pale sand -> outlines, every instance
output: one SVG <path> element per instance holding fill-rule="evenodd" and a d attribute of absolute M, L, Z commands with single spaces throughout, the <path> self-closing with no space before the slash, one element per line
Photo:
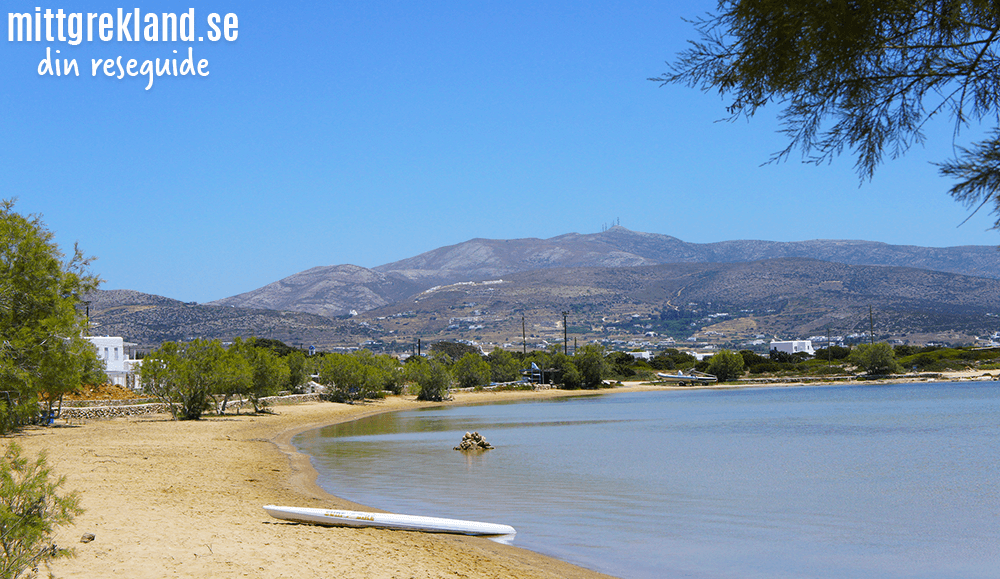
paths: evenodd
<path fill-rule="evenodd" d="M 475 537 L 410 532 L 297 525 L 270 518 L 260 507 L 265 504 L 372 510 L 329 495 L 314 483 L 316 475 L 306 456 L 295 453 L 290 438 L 303 431 L 376 413 L 426 407 L 409 397 L 394 397 L 365 405 L 314 403 L 276 407 L 276 415 L 208 416 L 198 421 L 178 422 L 165 415 L 116 419 L 28 430 L 14 437 L 32 454 L 45 449 L 54 474 L 67 476 L 64 489 L 80 491 L 84 513 L 57 535 L 58 545 L 75 548 L 76 558 L 55 561 L 50 570 L 59 578 L 127 577 L 132 578 L 199 577 L 295 577 L 421 578 L 440 577 L 498 578 L 593 578 L 606 576 L 535 553 Z M 488 403 L 512 399 L 531 399 L 572 394 L 561 391 L 458 394 L 455 403 Z M 83 533 L 96 534 L 94 542 L 80 543 Z"/>

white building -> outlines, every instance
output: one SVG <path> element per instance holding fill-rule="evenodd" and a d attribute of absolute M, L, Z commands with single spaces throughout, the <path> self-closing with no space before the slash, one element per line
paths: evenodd
<path fill-rule="evenodd" d="M 772 350 L 777 350 L 784 353 L 793 354 L 800 352 L 804 352 L 810 355 L 810 356 L 815 355 L 811 340 L 794 340 L 792 341 L 771 341 L 769 348 Z"/>
<path fill-rule="evenodd" d="M 135 347 L 134 343 L 127 343 L 120 337 L 84 337 L 96 347 L 98 358 L 102 360 L 110 383 L 124 387 L 134 387 L 134 370 L 142 361 L 130 359 L 128 347 Z"/>

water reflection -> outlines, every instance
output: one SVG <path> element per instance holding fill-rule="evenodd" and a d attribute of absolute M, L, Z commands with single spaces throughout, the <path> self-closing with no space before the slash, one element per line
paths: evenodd
<path fill-rule="evenodd" d="M 1000 482 L 997 454 L 1000 431 L 1000 389 L 995 385 L 934 385 L 669 392 L 608 396 L 560 402 L 436 409 L 380 416 L 303 434 L 294 443 L 314 457 L 322 485 L 336 495 L 391 511 L 506 523 L 518 529 L 516 544 L 623 577 L 885 577 L 996 578 L 1000 562 L 1000 504 L 994 490 Z M 452 451 L 466 431 L 480 431 L 497 449 L 479 454 Z"/>

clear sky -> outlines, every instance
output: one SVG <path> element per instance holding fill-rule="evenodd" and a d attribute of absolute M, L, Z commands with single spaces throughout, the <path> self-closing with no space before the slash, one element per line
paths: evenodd
<path fill-rule="evenodd" d="M 987 211 L 958 228 L 969 212 L 946 194 L 949 185 L 930 163 L 952 155 L 952 127 L 945 121 L 931 127 L 928 144 L 882 166 L 873 181 L 860 184 L 849 155 L 821 167 L 791 162 L 760 166 L 785 144 L 771 112 L 750 122 L 722 123 L 725 102 L 716 94 L 650 82 L 695 34 L 685 21 L 713 8 L 716 2 L 531 2 L 516 0 L 464 2 L 366 2 L 148 1 L 125 5 L 96 0 L 44 4 L 7 0 L 0 39 L 0 197 L 17 197 L 19 212 L 41 213 L 65 251 L 79 241 L 110 289 L 132 289 L 189 301 L 209 301 L 248 291 L 311 267 L 348 263 L 372 267 L 473 238 L 547 238 L 571 232 L 595 233 L 616 220 L 633 230 L 671 235 L 686 241 L 860 239 L 935 247 L 1000 244 Z M 195 32 L 203 41 L 102 41 L 97 18 L 92 41 L 8 41 L 8 12 L 35 14 L 35 6 L 72 13 L 178 13 L 195 10 Z M 186 57 L 207 62 L 208 76 L 154 77 L 111 78 L 92 70 L 92 59 L 136 59 L 135 73 L 146 59 Z M 208 39 L 210 13 L 238 16 L 238 35 L 233 41 Z M 48 47 L 53 57 L 77 59 L 80 76 L 38 75 Z"/>

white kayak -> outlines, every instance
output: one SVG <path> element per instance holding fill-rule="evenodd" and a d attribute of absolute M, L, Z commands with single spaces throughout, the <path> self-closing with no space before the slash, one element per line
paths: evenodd
<path fill-rule="evenodd" d="M 372 527 L 403 530 L 451 533 L 471 535 L 512 535 L 516 533 L 513 527 L 506 525 L 454 519 L 382 513 L 266 505 L 262 507 L 272 516 L 279 519 L 333 526 Z"/>

